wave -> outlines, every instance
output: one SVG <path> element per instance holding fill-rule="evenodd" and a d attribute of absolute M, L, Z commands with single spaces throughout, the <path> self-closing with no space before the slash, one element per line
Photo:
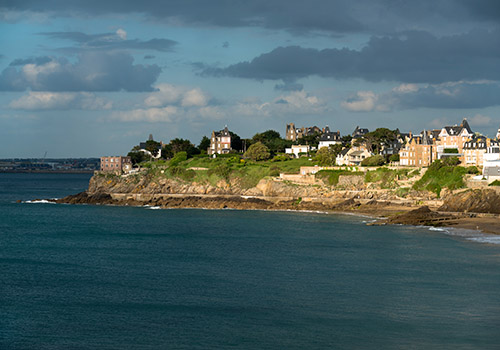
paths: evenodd
<path fill-rule="evenodd" d="M 429 230 L 432 231 L 444 232 L 448 232 L 448 230 L 443 228 L 435 227 L 429 227 Z"/>
<path fill-rule="evenodd" d="M 31 200 L 23 201 L 23 203 L 34 204 L 57 204 L 53 201 L 51 201 L 43 199 L 44 200 Z M 56 199 L 55 197 L 54 200 Z"/>
<path fill-rule="evenodd" d="M 477 242 L 475 243 L 491 244 L 500 245 L 500 235 L 490 234 L 477 231 L 473 230 L 454 228 L 449 229 L 444 231 L 447 235 L 460 237 L 468 241 Z"/>

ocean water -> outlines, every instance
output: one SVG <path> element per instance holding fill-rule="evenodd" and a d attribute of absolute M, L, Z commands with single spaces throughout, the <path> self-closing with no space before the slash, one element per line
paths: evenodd
<path fill-rule="evenodd" d="M 150 210 L 154 208 L 47 204 L 32 200 L 59 197 L 85 190 L 89 175 L 51 174 L 0 174 L 0 349 L 500 349 L 500 245 L 496 237 L 461 231 L 444 231 L 402 226 L 384 227 L 365 226 L 367 219 L 354 216 L 310 213 L 221 210 Z"/>

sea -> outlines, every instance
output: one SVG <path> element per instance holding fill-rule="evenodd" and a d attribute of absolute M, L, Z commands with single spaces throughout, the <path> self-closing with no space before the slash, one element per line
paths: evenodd
<path fill-rule="evenodd" d="M 359 216 L 308 212 L 186 209 L 52 204 L 41 199 L 58 198 L 86 190 L 90 174 L 0 174 L 0 349 L 500 349 L 500 238 L 471 231 L 404 226 L 366 226 L 371 218 Z"/>

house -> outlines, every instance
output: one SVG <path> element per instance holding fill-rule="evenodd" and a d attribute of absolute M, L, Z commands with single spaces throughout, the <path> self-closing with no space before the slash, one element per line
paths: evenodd
<path fill-rule="evenodd" d="M 285 148 L 285 153 L 293 155 L 295 158 L 299 158 L 302 154 L 308 154 L 312 149 L 313 148 L 308 145 L 292 145 L 291 148 Z"/>
<path fill-rule="evenodd" d="M 352 137 L 355 138 L 360 138 L 369 133 L 369 130 L 366 128 L 361 128 L 358 126 L 357 125 L 354 131 L 353 130 Z"/>
<path fill-rule="evenodd" d="M 399 154 L 404 145 L 411 139 L 411 133 L 400 133 L 398 129 L 397 131 L 396 138 L 392 141 L 388 141 L 387 143 L 383 145 L 381 149 L 380 154 L 386 156 L 390 156 L 395 154 Z"/>
<path fill-rule="evenodd" d="M 132 164 L 131 157 L 127 156 L 105 156 L 100 158 L 101 162 L 100 166 L 100 170 L 106 172 L 112 172 L 118 174 L 126 173 L 132 171 Z"/>
<path fill-rule="evenodd" d="M 372 154 L 364 147 L 353 147 L 351 148 L 347 148 L 341 151 L 337 156 L 336 160 L 336 164 L 340 166 L 344 165 L 348 165 L 359 166 L 363 160 L 372 156 Z"/>
<path fill-rule="evenodd" d="M 463 144 L 463 150 L 464 166 L 474 166 L 483 167 L 484 154 L 487 152 L 487 148 L 491 145 L 492 140 L 489 139 L 484 136 L 480 135 L 475 135 Z M 495 141 L 492 142 L 495 143 Z"/>
<path fill-rule="evenodd" d="M 437 156 L 439 160 L 444 156 L 454 155 L 458 157 L 462 163 L 464 162 L 463 153 L 463 147 L 466 141 L 475 136 L 471 129 L 465 117 L 460 125 L 450 126 L 446 126 L 442 128 L 438 136 L 436 146 L 437 144 Z M 448 153 L 452 149 L 456 149 L 458 152 L 458 154 L 454 153 Z"/>
<path fill-rule="evenodd" d="M 296 140 L 301 138 L 305 136 L 312 135 L 316 133 L 319 133 L 324 132 L 324 128 L 323 130 L 316 126 L 296 128 L 294 123 L 289 123 L 291 124 L 286 124 L 286 132 L 285 136 L 286 140 L 296 141 Z"/>
<path fill-rule="evenodd" d="M 331 132 L 329 126 L 326 126 L 320 138 L 318 148 L 319 149 L 323 147 L 329 147 L 330 145 L 341 144 L 341 140 L 340 131 L 335 132 Z"/>
<path fill-rule="evenodd" d="M 342 166 L 343 165 L 347 165 L 349 162 L 349 157 L 347 154 L 350 149 L 351 148 L 345 148 L 337 155 L 336 160 L 336 165 Z"/>
<path fill-rule="evenodd" d="M 408 142 L 401 149 L 399 153 L 400 157 L 399 164 L 403 166 L 412 166 L 425 167 L 430 165 L 437 157 L 437 151 L 435 141 L 432 137 L 434 132 L 429 132 L 425 130 L 419 135 L 412 136 Z"/>
<path fill-rule="evenodd" d="M 228 129 L 227 124 L 224 129 L 219 131 L 212 131 L 209 148 L 207 150 L 207 155 L 224 154 L 228 154 L 231 150 L 231 135 Z"/>
<path fill-rule="evenodd" d="M 500 148 L 498 140 L 491 140 L 489 146 L 487 146 L 486 151 L 483 155 L 483 170 L 482 172 L 483 176 L 490 178 L 491 177 L 500 177 Z"/>

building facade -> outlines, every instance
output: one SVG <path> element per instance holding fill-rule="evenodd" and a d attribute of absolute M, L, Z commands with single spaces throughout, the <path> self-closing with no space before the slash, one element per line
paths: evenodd
<path fill-rule="evenodd" d="M 330 145 L 341 144 L 341 140 L 340 131 L 335 132 L 331 132 L 329 126 L 326 126 L 320 138 L 318 148 L 319 149 L 323 147 L 329 147 Z"/>
<path fill-rule="evenodd" d="M 106 156 L 101 158 L 100 170 L 106 172 L 112 172 L 120 174 L 128 172 L 132 170 L 132 164 L 131 157 L 127 156 Z"/>
<path fill-rule="evenodd" d="M 229 131 L 227 125 L 223 130 L 217 131 L 213 131 L 210 140 L 210 145 L 207 151 L 207 155 L 224 154 L 228 154 L 231 150 L 231 135 Z"/>
<path fill-rule="evenodd" d="M 294 123 L 289 123 L 291 124 L 286 124 L 286 128 L 285 139 L 287 140 L 296 141 L 301 138 L 308 135 L 312 135 L 316 133 L 321 133 L 325 131 L 326 130 L 318 128 L 317 126 L 307 127 L 296 128 Z"/>
<path fill-rule="evenodd" d="M 437 157 L 437 149 L 434 140 L 430 137 L 432 137 L 432 132 L 428 132 L 424 130 L 420 135 L 416 135 L 411 137 L 410 139 L 400 151 L 400 165 L 405 166 L 428 167 Z"/>
<path fill-rule="evenodd" d="M 303 154 L 307 154 L 313 149 L 308 145 L 293 145 L 289 148 L 285 148 L 285 153 L 288 154 L 292 155 L 296 158 L 298 158 Z"/>

